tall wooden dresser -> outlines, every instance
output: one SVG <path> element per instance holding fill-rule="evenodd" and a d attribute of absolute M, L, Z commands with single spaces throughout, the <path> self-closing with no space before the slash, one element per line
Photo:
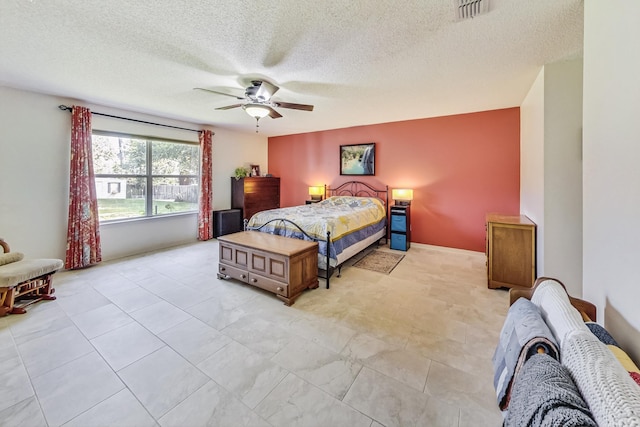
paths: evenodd
<path fill-rule="evenodd" d="M 505 287 L 510 288 L 518 287 L 531 288 L 536 278 L 536 224 L 524 215 L 510 215 L 488 214 L 486 218 L 486 249 L 488 273 L 488 288 L 495 288 Z"/>
<path fill-rule="evenodd" d="M 243 219 L 249 219 L 256 213 L 265 210 L 277 208 L 280 206 L 280 177 L 249 177 L 238 179 L 231 177 L 231 209 L 242 209 Z"/>

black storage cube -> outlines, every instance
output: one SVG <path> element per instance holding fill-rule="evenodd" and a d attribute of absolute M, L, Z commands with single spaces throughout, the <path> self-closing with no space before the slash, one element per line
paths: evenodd
<path fill-rule="evenodd" d="M 215 237 L 238 232 L 243 231 L 242 209 L 228 209 L 226 210 L 213 211 L 213 237 Z"/>

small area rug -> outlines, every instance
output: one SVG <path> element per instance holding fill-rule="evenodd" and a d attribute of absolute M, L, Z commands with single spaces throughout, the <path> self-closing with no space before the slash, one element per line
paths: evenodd
<path fill-rule="evenodd" d="M 385 274 L 390 274 L 392 271 L 404 257 L 404 255 L 378 250 L 374 250 L 366 255 L 361 259 L 354 263 L 352 266 Z"/>

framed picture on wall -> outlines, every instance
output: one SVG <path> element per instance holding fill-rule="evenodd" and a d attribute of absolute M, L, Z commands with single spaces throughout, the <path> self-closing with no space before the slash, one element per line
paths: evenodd
<path fill-rule="evenodd" d="M 340 175 L 375 175 L 375 143 L 364 143 L 366 144 L 344 145 L 340 145 Z"/>

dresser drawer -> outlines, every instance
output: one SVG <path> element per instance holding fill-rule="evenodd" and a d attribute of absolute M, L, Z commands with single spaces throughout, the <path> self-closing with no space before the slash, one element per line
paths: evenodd
<path fill-rule="evenodd" d="M 218 270 L 220 274 L 227 276 L 234 279 L 239 280 L 246 283 L 249 283 L 249 275 L 247 271 L 221 263 L 220 262 Z"/>
<path fill-rule="evenodd" d="M 249 273 L 248 283 L 252 285 L 271 292 L 275 293 L 284 297 L 289 297 L 288 292 L 289 286 L 285 283 L 270 279 L 260 275 L 252 273 Z"/>

